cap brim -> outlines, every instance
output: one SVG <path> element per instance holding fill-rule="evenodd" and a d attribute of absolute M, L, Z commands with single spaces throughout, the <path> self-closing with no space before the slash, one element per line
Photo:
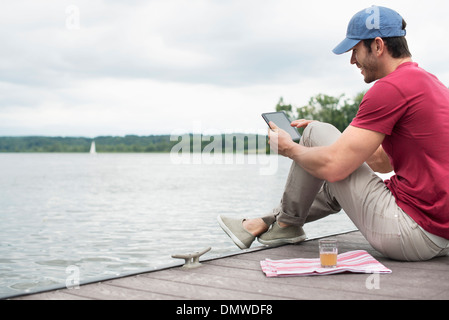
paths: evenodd
<path fill-rule="evenodd" d="M 341 43 L 332 50 L 337 55 L 345 53 L 352 49 L 352 48 L 358 44 L 358 43 L 362 40 L 345 38 Z"/>

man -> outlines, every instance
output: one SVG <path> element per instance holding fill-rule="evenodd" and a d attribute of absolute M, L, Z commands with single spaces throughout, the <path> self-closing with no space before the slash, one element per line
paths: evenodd
<path fill-rule="evenodd" d="M 300 144 L 292 142 L 287 133 L 270 123 L 271 130 L 269 134 L 270 144 L 279 154 L 294 159 L 280 204 L 269 216 L 252 219 L 237 219 L 219 216 L 218 220 L 221 227 L 241 249 L 248 248 L 257 236 L 260 243 L 270 245 L 301 242 L 306 238 L 301 226 L 305 223 L 319 219 L 343 209 L 373 247 L 384 255 L 393 259 L 407 261 L 420 261 L 447 254 L 449 250 L 449 124 L 449 90 L 434 76 L 425 71 L 412 61 L 405 37 L 405 22 L 397 12 L 387 8 L 374 6 L 357 13 L 349 22 L 346 38 L 332 51 L 338 55 L 352 50 L 350 63 L 359 67 L 366 83 L 377 81 L 365 95 L 356 116 L 343 134 L 331 125 L 309 120 L 297 120 L 292 122 L 292 126 L 305 128 Z M 388 180 L 382 181 L 375 172 L 387 173 L 393 170 L 395 174 Z"/>

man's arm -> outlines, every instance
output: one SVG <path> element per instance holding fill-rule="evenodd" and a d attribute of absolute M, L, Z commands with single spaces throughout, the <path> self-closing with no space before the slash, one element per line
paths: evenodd
<path fill-rule="evenodd" d="M 370 158 L 379 147 L 383 140 L 385 135 L 381 133 L 356 127 L 350 126 L 346 129 L 335 143 L 329 146 L 315 147 L 306 147 L 292 142 L 290 136 L 284 131 L 278 128 L 274 124 L 270 127 L 274 130 L 269 133 L 270 139 L 270 144 L 277 148 L 279 154 L 289 157 L 296 162 L 312 175 L 321 179 L 333 182 L 343 180 Z"/>
<path fill-rule="evenodd" d="M 383 149 L 382 145 L 379 146 L 379 147 L 370 158 L 366 161 L 373 171 L 380 173 L 388 173 L 394 170 L 391 164 L 390 160 L 388 156 Z"/>

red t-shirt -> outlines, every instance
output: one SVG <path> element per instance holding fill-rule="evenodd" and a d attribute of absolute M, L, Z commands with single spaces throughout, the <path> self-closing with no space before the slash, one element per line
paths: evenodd
<path fill-rule="evenodd" d="M 382 145 L 389 158 L 396 174 L 384 182 L 395 197 L 397 204 L 414 220 L 425 230 L 435 235 L 449 239 L 449 89 L 445 86 L 433 75 L 420 68 L 416 63 L 408 62 L 402 64 L 392 73 L 377 81 L 365 95 L 362 101 L 358 113 L 350 125 L 383 133 L 386 135 Z"/>

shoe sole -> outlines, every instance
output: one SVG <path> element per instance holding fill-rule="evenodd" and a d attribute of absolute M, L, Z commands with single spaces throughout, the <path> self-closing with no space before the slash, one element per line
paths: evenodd
<path fill-rule="evenodd" d="M 220 215 L 219 217 L 218 215 L 217 220 L 220 226 L 223 230 L 232 240 L 240 249 L 248 249 L 249 247 L 242 243 L 232 232 L 226 225 L 222 220 Z"/>
<path fill-rule="evenodd" d="M 298 237 L 282 239 L 268 240 L 263 240 L 259 238 L 257 239 L 259 243 L 266 245 L 274 245 L 274 246 L 286 244 L 294 244 L 299 243 L 303 241 L 307 238 L 305 234 Z"/>

